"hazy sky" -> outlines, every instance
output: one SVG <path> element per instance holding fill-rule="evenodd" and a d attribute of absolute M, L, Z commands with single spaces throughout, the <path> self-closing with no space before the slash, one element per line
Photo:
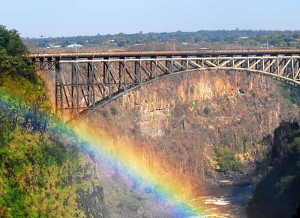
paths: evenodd
<path fill-rule="evenodd" d="M 104 1 L 100 0 L 52 0 L 48 1 L 28 0 L 2 0 L 0 4 L 0 23 L 10 29 L 17 29 L 23 37 L 56 36 L 93 35 L 97 34 L 134 33 L 141 31 L 146 32 L 168 32 L 180 30 L 183 31 L 212 30 L 219 29 L 245 29 L 300 30 L 300 0 L 108 0 Z"/>

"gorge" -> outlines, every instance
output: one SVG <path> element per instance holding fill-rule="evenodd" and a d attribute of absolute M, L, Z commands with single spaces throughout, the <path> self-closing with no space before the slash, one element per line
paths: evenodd
<path fill-rule="evenodd" d="M 297 107 L 281 95 L 286 91 L 281 84 L 270 78 L 256 74 L 233 71 L 196 71 L 189 73 L 166 77 L 128 93 L 100 109 L 93 111 L 81 124 L 90 131 L 92 135 L 107 138 L 112 142 L 114 152 L 121 151 L 126 155 L 126 150 L 124 146 L 130 145 L 143 158 L 139 164 L 159 168 L 167 177 L 170 172 L 195 191 L 195 196 L 205 196 L 213 193 L 216 187 L 222 186 L 231 187 L 252 184 L 256 173 L 256 163 L 261 162 L 271 149 L 262 142 L 263 138 L 274 131 L 280 124 L 282 120 L 293 121 L 298 115 Z M 147 194 L 142 199 L 136 196 L 145 191 L 145 187 L 115 169 L 110 168 L 105 175 L 101 176 L 101 184 L 104 184 L 104 195 L 112 217 L 119 217 L 123 214 L 132 217 L 151 217 L 154 213 L 157 218 L 162 212 L 156 209 Z M 46 75 L 41 72 L 40 75 L 51 84 L 52 75 Z M 130 207 L 124 203 L 118 203 L 120 198 L 129 203 Z M 161 208 L 167 217 L 168 210 Z M 125 184 L 114 181 L 126 180 Z M 101 162 L 98 170 L 101 174 Z M 243 211 L 245 216 L 245 204 Z"/>
<path fill-rule="evenodd" d="M 15 31 L 8 31 L 1 27 L 5 42 L 11 42 L 2 46 L 0 60 L 0 215 L 6 217 L 186 217 L 270 217 L 295 215 L 299 199 L 297 189 L 299 185 L 299 125 L 297 121 L 299 114 L 299 91 L 262 74 L 233 70 L 192 70 L 174 75 L 166 75 L 125 93 L 102 107 L 92 109 L 84 118 L 75 120 L 67 125 L 59 120 L 52 111 L 55 104 L 55 71 L 39 71 L 35 74 L 33 64 L 23 59 L 26 49 Z M 287 72 L 290 60 L 282 65 Z M 271 208 L 284 200 L 281 207 Z"/>

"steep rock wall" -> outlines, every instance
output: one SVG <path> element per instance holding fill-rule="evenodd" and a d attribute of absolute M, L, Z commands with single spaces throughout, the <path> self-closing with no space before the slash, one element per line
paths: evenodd
<path fill-rule="evenodd" d="M 214 147 L 219 146 L 227 146 L 236 151 L 241 153 L 240 157 L 244 163 L 253 163 L 260 155 L 258 142 L 266 135 L 271 133 L 279 124 L 282 119 L 287 119 L 296 116 L 295 109 L 286 107 L 285 101 L 280 95 L 278 86 L 270 79 L 260 75 L 243 72 L 203 71 L 168 76 L 157 81 L 143 86 L 136 90 L 127 94 L 94 113 L 87 119 L 90 124 L 95 126 L 98 131 L 109 135 L 116 140 L 134 142 L 138 144 L 137 148 L 143 151 L 146 161 L 151 162 L 151 156 L 160 156 L 184 174 L 192 174 L 195 180 L 208 183 L 215 182 L 219 175 L 216 170 L 219 169 L 215 161 Z"/>

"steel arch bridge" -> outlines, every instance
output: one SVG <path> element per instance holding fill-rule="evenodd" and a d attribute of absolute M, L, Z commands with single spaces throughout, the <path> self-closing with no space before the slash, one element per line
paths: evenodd
<path fill-rule="evenodd" d="M 129 91 L 164 76 L 185 72 L 208 70 L 235 70 L 253 72 L 269 76 L 286 82 L 295 86 L 300 86 L 300 49 L 271 49 L 264 50 L 202 50 L 198 51 L 136 52 L 122 52 L 80 53 L 44 54 L 34 54 L 28 55 L 39 69 L 55 69 L 55 109 L 57 114 L 62 117 L 67 116 L 68 119 L 83 116 L 90 110 L 94 108 L 103 106 L 120 96 Z"/>

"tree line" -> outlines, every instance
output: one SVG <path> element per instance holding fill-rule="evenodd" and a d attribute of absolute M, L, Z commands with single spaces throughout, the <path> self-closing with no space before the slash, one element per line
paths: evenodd
<path fill-rule="evenodd" d="M 152 42 L 157 43 L 166 43 L 170 42 L 179 43 L 202 44 L 209 43 L 237 43 L 241 45 L 252 46 L 261 46 L 288 47 L 300 47 L 300 31 L 280 31 L 258 30 L 237 30 L 218 30 L 212 31 L 206 30 L 202 30 L 194 32 L 185 32 L 181 31 L 173 32 L 153 33 L 155 32 L 145 33 L 141 32 L 132 34 L 127 34 L 121 33 L 113 35 L 104 35 L 98 34 L 94 36 L 83 36 L 59 37 L 24 39 L 33 41 L 38 47 L 46 47 L 50 45 L 58 45 L 65 47 L 71 44 L 75 43 L 87 46 L 101 46 L 109 44 L 112 44 L 119 47 L 138 44 L 143 44 Z"/>

